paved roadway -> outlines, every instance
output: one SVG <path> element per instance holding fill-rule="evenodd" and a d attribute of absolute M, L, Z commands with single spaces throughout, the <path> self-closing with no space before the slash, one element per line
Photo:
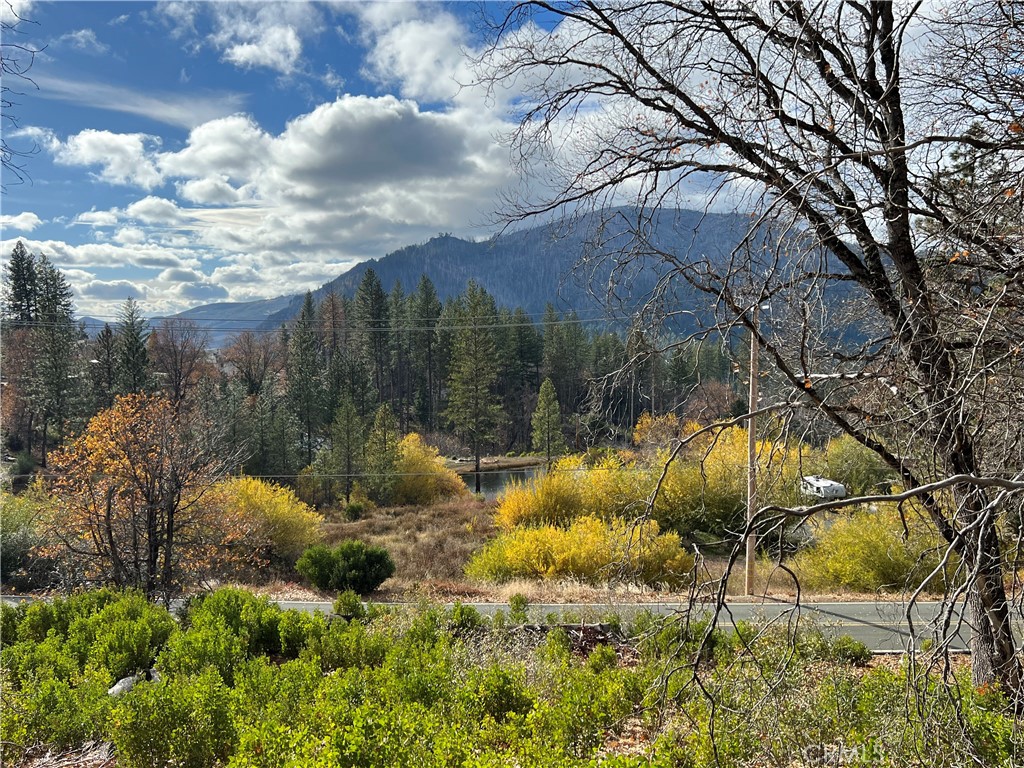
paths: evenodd
<path fill-rule="evenodd" d="M 755 603 L 728 603 L 718 618 L 719 626 L 727 628 L 740 621 L 788 621 L 813 622 L 839 635 L 849 635 L 877 652 L 899 652 L 907 649 L 912 637 L 904 605 L 897 602 L 803 602 L 797 612 L 795 604 L 775 600 Z M 610 613 L 616 613 L 627 620 L 640 611 L 647 610 L 657 615 L 670 615 L 685 607 L 679 603 L 649 603 L 645 604 L 531 604 L 527 612 L 531 620 L 561 619 L 595 621 Z M 914 631 L 917 635 L 917 644 L 931 636 L 928 625 L 938 614 L 941 605 L 936 602 L 917 603 L 912 614 Z M 280 601 L 280 607 L 311 611 L 331 612 L 331 603 L 292 602 Z M 486 615 L 493 615 L 499 610 L 508 612 L 508 605 L 491 603 L 466 603 Z M 949 644 L 952 650 L 966 650 L 969 631 L 965 624 Z"/>
<path fill-rule="evenodd" d="M 906 650 L 911 640 L 911 633 L 904 604 L 897 602 L 809 602 L 801 604 L 798 611 L 793 603 L 771 600 L 760 602 L 728 603 L 718 617 L 719 626 L 729 628 L 739 621 L 813 622 L 839 635 L 849 635 L 877 652 L 898 652 Z M 612 612 L 627 620 L 645 609 L 657 615 L 670 615 L 685 607 L 680 603 L 646 603 L 642 604 L 531 604 L 527 612 L 531 621 L 598 621 Z M 918 644 L 931 636 L 929 625 L 938 614 L 940 603 L 923 602 L 915 605 L 912 617 Z M 309 612 L 332 613 L 332 602 L 277 601 L 283 609 L 293 609 Z M 508 605 L 495 603 L 465 603 L 492 617 L 499 610 L 508 612 Z M 969 630 L 966 621 L 949 646 L 955 650 L 966 650 Z M 16 602 L 25 598 L 2 596 L 4 602 Z M 960 618 L 956 615 L 951 626 L 956 626 Z M 411 603 L 398 606 L 415 607 Z"/>

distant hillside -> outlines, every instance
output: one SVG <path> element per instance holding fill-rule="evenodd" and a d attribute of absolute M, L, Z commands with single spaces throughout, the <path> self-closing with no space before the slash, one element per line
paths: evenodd
<path fill-rule="evenodd" d="M 606 294 L 611 270 L 619 263 L 615 257 L 625 244 L 625 225 L 613 220 L 598 233 L 595 218 L 582 220 L 570 231 L 546 225 L 507 233 L 487 241 L 472 242 L 444 234 L 419 245 L 408 246 L 379 259 L 362 262 L 313 293 L 318 301 L 329 292 L 352 297 L 367 270 L 372 268 L 388 292 L 398 280 L 407 292 L 413 291 L 423 273 L 431 279 L 441 300 L 462 293 L 471 278 L 488 290 L 499 306 L 522 307 L 528 314 L 539 315 L 549 302 L 560 310 L 594 311 L 600 309 Z M 715 260 L 727 258 L 749 227 L 749 217 L 735 214 L 709 214 L 685 210 L 662 211 L 651 239 L 670 253 L 701 253 Z M 618 295 L 626 307 L 640 303 L 657 282 L 657 271 L 649 266 L 628 269 L 628 278 L 619 282 Z M 609 257 L 603 267 L 588 275 L 573 274 L 573 268 L 585 252 L 595 251 L 592 241 L 597 236 L 608 245 L 595 250 Z M 267 319 L 279 325 L 297 316 L 303 296 L 295 296 L 289 304 Z"/>
<path fill-rule="evenodd" d="M 422 244 L 407 246 L 383 257 L 361 263 L 313 292 L 318 301 L 330 292 L 352 297 L 367 269 L 373 268 L 387 292 L 399 281 L 407 293 L 413 291 L 424 273 L 432 280 L 441 300 L 462 293 L 471 278 L 487 289 L 500 307 L 523 307 L 527 313 L 540 316 L 549 302 L 561 311 L 575 310 L 592 315 L 603 307 L 613 269 L 620 268 L 627 273 L 615 281 L 617 298 L 625 310 L 642 302 L 655 285 L 659 271 L 650 265 L 623 264 L 617 256 L 627 245 L 627 228 L 621 218 L 605 214 L 581 220 L 571 230 L 547 225 L 509 232 L 484 242 L 474 242 L 443 234 Z M 747 232 L 749 217 L 737 214 L 713 214 L 684 210 L 662 210 L 655 222 L 650 239 L 666 252 L 701 254 L 715 261 L 726 259 Z M 302 305 L 302 294 L 255 302 L 210 304 L 188 310 L 175 317 L 191 319 L 210 330 L 213 346 L 220 346 L 233 334 L 246 329 L 270 329 L 294 319 Z M 574 274 L 573 268 L 584 253 L 605 255 L 609 258 L 586 275 Z M 689 306 L 698 300 L 684 285 L 673 298 L 678 305 Z M 592 244 L 596 238 L 606 244 L 599 249 Z M 610 212 L 628 216 L 628 209 Z"/>

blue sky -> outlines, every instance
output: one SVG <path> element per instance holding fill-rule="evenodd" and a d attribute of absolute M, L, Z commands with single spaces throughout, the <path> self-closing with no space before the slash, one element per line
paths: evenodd
<path fill-rule="evenodd" d="M 39 151 L 25 160 L 26 183 L 4 175 L 0 244 L 5 260 L 18 238 L 64 270 L 76 292 L 79 314 L 112 319 L 127 296 L 135 296 L 147 314 L 167 314 L 200 304 L 267 298 L 317 287 L 360 261 L 445 232 L 476 238 L 488 236 L 501 192 L 517 181 L 498 135 L 510 127 L 506 115 L 514 93 L 496 95 L 465 85 L 473 79 L 467 55 L 480 47 L 478 4 L 190 2 L 179 3 L 21 2 L 14 7 L 25 20 L 19 42 L 42 49 L 29 73 L 38 88 L 25 84 L 16 100 L 19 130 L 4 129 L 8 144 Z"/>

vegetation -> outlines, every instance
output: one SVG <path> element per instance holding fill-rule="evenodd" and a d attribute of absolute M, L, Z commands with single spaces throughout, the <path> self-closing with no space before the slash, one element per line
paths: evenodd
<path fill-rule="evenodd" d="M 518 124 L 508 140 L 524 176 L 523 193 L 505 212 L 510 225 L 568 210 L 592 232 L 596 245 L 577 263 L 577 273 L 608 278 L 608 296 L 637 296 L 634 278 L 646 272 L 657 276 L 657 285 L 626 311 L 640 338 L 627 334 L 626 344 L 639 352 L 660 342 L 650 331 L 688 313 L 694 291 L 712 308 L 691 338 L 712 343 L 722 334 L 742 333 L 754 364 L 765 361 L 766 396 L 739 409 L 736 416 L 770 410 L 792 435 L 848 436 L 878 456 L 903 488 L 924 506 L 930 524 L 963 565 L 971 635 L 974 686 L 1000 684 L 1024 700 L 1024 670 L 1012 617 L 1017 609 L 999 531 L 1018 511 L 1024 487 L 1019 471 L 1024 459 L 1022 332 L 1020 181 L 1023 128 L 1019 103 L 1005 95 L 1024 89 L 1018 54 L 1024 43 L 1016 5 L 992 0 L 959 5 L 891 2 L 691 3 L 525 2 L 512 5 L 480 63 L 478 76 L 501 94 L 511 87 L 525 89 L 508 116 Z M 717 249 L 680 244 L 661 233 L 690 231 L 678 208 L 692 203 L 695 179 L 707 179 L 703 200 L 734 200 L 748 217 Z M 786 516 L 786 510 L 765 509 L 751 522 L 763 536 Z"/>
<path fill-rule="evenodd" d="M 304 552 L 296 562 L 296 570 L 320 590 L 340 592 L 351 590 L 359 594 L 366 594 L 373 591 L 394 574 L 395 566 L 388 552 L 381 547 L 369 546 L 358 540 L 344 540 L 333 548 L 322 545 L 315 545 Z"/>
<path fill-rule="evenodd" d="M 1005 695 L 997 689 L 974 690 L 958 669 L 945 678 L 922 657 L 891 665 L 868 665 L 863 646 L 812 627 L 791 638 L 783 628 L 741 624 L 729 631 L 679 617 L 664 622 L 642 613 L 624 634 L 596 638 L 557 627 L 539 635 L 459 606 L 449 612 L 427 606 L 405 613 L 365 610 L 350 594 L 345 605 L 358 606 L 348 620 L 285 611 L 239 590 L 221 590 L 191 604 L 179 623 L 138 594 L 103 590 L 53 602 L 2 608 L 0 737 L 6 764 L 48 751 L 75 749 L 92 740 L 112 742 L 118 765 L 249 766 L 308 765 L 377 766 L 612 766 L 783 766 L 829 761 L 912 765 L 923 759 L 931 766 L 1015 765 L 1024 747 Z M 927 712 L 908 708 L 903 689 L 913 675 L 935 691 Z M 115 697 L 106 692 L 116 680 L 154 667 L 158 680 L 140 674 L 131 689 Z M 730 707 L 715 706 L 708 693 L 729 701 Z M 664 674 L 670 658 L 675 672 Z"/>
<path fill-rule="evenodd" d="M 528 528 L 522 527 L 500 534 L 475 555 L 465 569 L 468 576 L 485 581 L 501 582 L 516 578 L 569 579 L 598 583 L 621 581 L 674 589 L 685 585 L 692 575 L 693 557 L 681 545 L 679 537 L 675 533 L 661 534 L 655 521 L 634 524 L 618 519 L 606 521 L 590 516 L 576 518 L 566 528 L 549 525 Z"/>
<path fill-rule="evenodd" d="M 892 505 L 886 504 L 875 510 L 859 510 L 835 520 L 817 535 L 811 546 L 799 553 L 792 563 L 803 584 L 812 589 L 842 588 L 857 592 L 898 592 L 912 591 L 922 585 L 932 592 L 942 592 L 948 586 L 946 577 L 956 570 L 956 561 L 939 568 L 944 548 L 933 530 L 921 519 L 919 509 L 901 511 Z"/>
<path fill-rule="evenodd" d="M 288 567 L 292 567 L 303 551 L 322 538 L 322 517 L 298 499 L 293 490 L 255 478 L 242 476 L 225 479 L 212 487 L 202 502 L 205 507 L 217 509 L 223 519 L 238 519 L 250 530 L 253 541 L 266 543 L 266 559 Z"/>

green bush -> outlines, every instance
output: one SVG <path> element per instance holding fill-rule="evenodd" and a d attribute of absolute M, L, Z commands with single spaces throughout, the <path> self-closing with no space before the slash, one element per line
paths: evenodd
<path fill-rule="evenodd" d="M 135 686 L 112 710 L 109 721 L 109 735 L 116 748 L 119 766 L 126 768 L 149 768 L 153 766 L 178 766 L 182 768 L 208 768 L 225 763 L 236 746 L 236 735 L 231 715 L 231 693 L 219 675 L 211 668 L 196 676 L 176 679 L 172 682 L 144 683 Z"/>
<path fill-rule="evenodd" d="M 255 595 L 243 589 L 223 588 L 197 598 L 191 604 L 185 622 L 193 627 L 201 627 L 222 622 L 234 634 L 241 638 L 248 653 L 253 655 L 264 654 L 276 654 L 281 652 L 279 625 L 282 611 L 266 597 Z"/>
<path fill-rule="evenodd" d="M 347 590 L 338 595 L 333 604 L 333 610 L 336 615 L 351 619 L 365 619 L 367 611 L 360 597 L 354 590 Z"/>
<path fill-rule="evenodd" d="M 157 668 L 167 677 L 183 677 L 202 673 L 208 668 L 213 668 L 225 683 L 232 685 L 235 668 L 246 659 L 246 641 L 228 626 L 223 617 L 217 616 L 192 627 L 171 637 L 157 660 Z"/>
<path fill-rule="evenodd" d="M 323 545 L 316 545 L 306 550 L 296 564 L 296 570 L 320 590 L 342 592 L 350 589 L 359 594 L 366 594 L 373 591 L 388 578 L 394 574 L 395 566 L 388 552 L 383 547 L 369 546 L 362 541 L 350 539 L 343 541 L 333 549 Z"/>
<path fill-rule="evenodd" d="M 280 650 L 282 655 L 289 658 L 297 658 L 302 651 L 306 648 L 312 639 L 322 637 L 327 631 L 327 623 L 322 613 L 309 614 L 295 610 L 290 610 L 282 613 L 278 625 L 280 636 Z"/>

